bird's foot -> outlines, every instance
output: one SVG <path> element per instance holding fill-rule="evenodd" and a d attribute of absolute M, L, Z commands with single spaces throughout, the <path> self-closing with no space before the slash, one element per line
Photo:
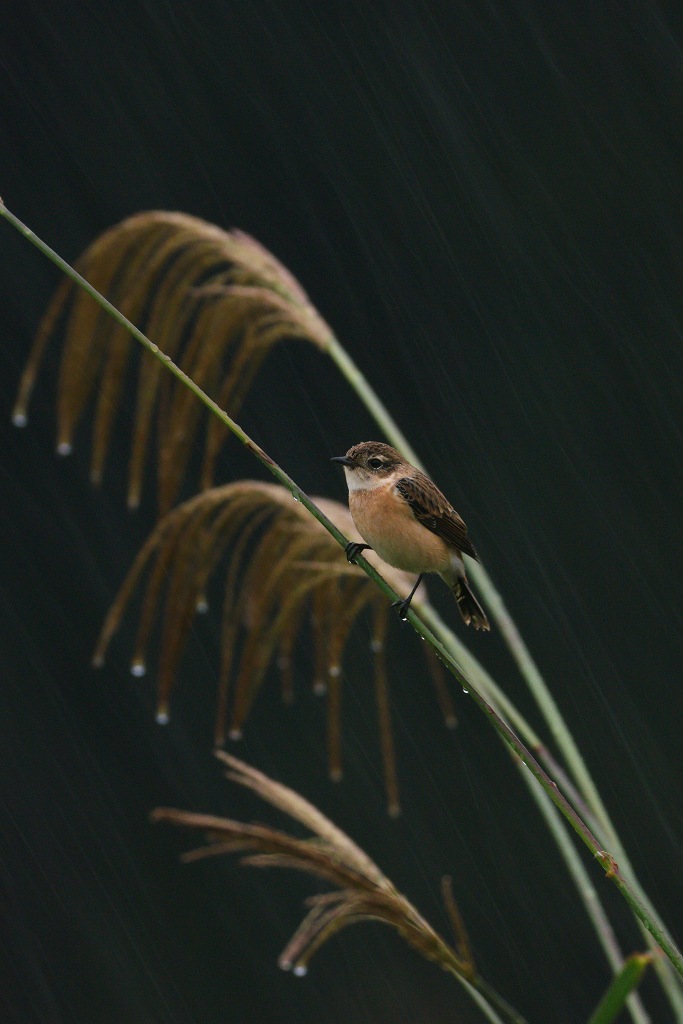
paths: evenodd
<path fill-rule="evenodd" d="M 402 621 L 406 619 L 408 610 L 412 600 L 420 584 L 423 577 L 422 572 L 418 577 L 413 587 L 408 596 L 405 599 L 393 601 L 391 606 L 397 608 L 399 617 Z"/>
<path fill-rule="evenodd" d="M 412 593 L 408 598 L 394 601 L 391 606 L 392 608 L 396 608 L 398 616 L 401 620 L 405 621 L 407 617 L 407 613 L 411 602 Z"/>
<path fill-rule="evenodd" d="M 366 549 L 371 549 L 370 546 L 364 543 L 356 542 L 349 542 L 346 546 L 345 551 L 348 562 L 353 563 L 359 553 Z"/>

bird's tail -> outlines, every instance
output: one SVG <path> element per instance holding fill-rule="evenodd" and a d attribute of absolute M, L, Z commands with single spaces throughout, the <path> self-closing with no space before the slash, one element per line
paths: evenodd
<path fill-rule="evenodd" d="M 457 602 L 460 613 L 466 625 L 472 625 L 475 629 L 490 630 L 490 625 L 486 615 L 470 588 L 467 579 L 461 576 L 457 578 L 455 583 L 451 588 Z"/>

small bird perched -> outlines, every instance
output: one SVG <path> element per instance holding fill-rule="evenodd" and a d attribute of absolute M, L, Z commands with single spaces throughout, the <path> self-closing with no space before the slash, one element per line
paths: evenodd
<path fill-rule="evenodd" d="M 486 615 L 469 587 L 462 553 L 477 559 L 477 554 L 467 535 L 467 528 L 463 520 L 428 476 L 410 464 L 391 445 L 372 441 L 355 444 L 345 455 L 331 459 L 343 465 L 349 492 L 349 506 L 355 525 L 367 544 L 351 543 L 345 549 L 350 562 L 364 549 L 371 548 L 387 563 L 399 569 L 418 574 L 417 582 L 406 599 L 397 602 L 400 618 L 405 618 L 412 598 L 424 573 L 438 573 L 454 593 L 463 621 L 477 629 L 490 630 Z"/>

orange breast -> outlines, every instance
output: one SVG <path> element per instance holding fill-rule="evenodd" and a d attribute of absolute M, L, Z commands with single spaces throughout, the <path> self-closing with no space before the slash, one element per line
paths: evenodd
<path fill-rule="evenodd" d="M 450 548 L 444 541 L 418 522 L 404 499 L 395 492 L 393 484 L 388 482 L 386 487 L 378 487 L 371 490 L 356 490 L 349 494 L 349 506 L 357 529 L 366 542 L 390 565 L 414 573 L 446 571 L 450 563 Z"/>

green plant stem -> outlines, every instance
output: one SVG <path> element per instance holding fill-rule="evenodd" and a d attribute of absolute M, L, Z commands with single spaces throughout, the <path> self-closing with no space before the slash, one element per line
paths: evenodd
<path fill-rule="evenodd" d="M 625 873 L 629 876 L 642 903 L 654 912 L 648 897 L 640 885 L 627 854 L 578 747 L 562 715 L 556 702 L 491 577 L 480 563 L 468 559 L 468 570 L 493 620 L 498 627 L 557 744 L 580 795 L 588 807 L 597 834 L 605 845 L 610 847 Z M 371 414 L 384 435 L 415 467 L 425 468 L 381 400 L 365 377 L 336 338 L 332 335 L 327 346 L 328 353 Z M 683 1021 L 683 991 L 678 977 L 673 976 L 667 962 L 656 956 L 654 966 L 679 1021 Z M 649 946 L 656 953 L 652 938 L 643 931 Z"/>
<path fill-rule="evenodd" d="M 615 978 L 598 1006 L 590 1018 L 588 1024 L 611 1024 L 616 1019 L 624 1005 L 633 995 L 635 989 L 639 984 L 647 967 L 652 961 L 652 954 L 634 954 L 627 959 L 621 971 Z"/>
<path fill-rule="evenodd" d="M 185 373 L 111 303 L 29 228 L 9 211 L 0 197 L 0 214 L 80 287 L 153 355 L 202 402 L 266 467 L 282 485 L 288 489 L 295 500 L 299 500 L 342 546 L 346 547 L 348 540 L 299 487 L 231 417 L 195 384 L 193 380 Z M 515 1024 L 527 1024 L 483 979 L 478 978 L 476 984 L 463 982 L 471 997 L 484 1012 L 492 1024 L 504 1024 L 494 1007 L 505 1009 L 509 1020 Z M 373 569 L 370 573 L 386 594 L 396 598 L 395 592 Z M 450 668 L 463 686 L 466 680 L 457 671 L 454 663 Z M 366 571 L 372 568 L 365 562 Z"/>
<path fill-rule="evenodd" d="M 609 920 L 587 871 L 572 842 L 565 826 L 556 809 L 550 802 L 545 792 L 537 786 L 527 786 L 536 804 L 567 865 L 577 890 L 615 977 L 620 977 L 627 961 L 624 957 Z M 639 995 L 633 991 L 626 999 L 629 1012 L 635 1024 L 650 1024 L 650 1018 L 643 1005 Z M 528 773 L 523 773 L 523 777 L 528 777 Z"/>
<path fill-rule="evenodd" d="M 544 820 L 562 856 L 609 964 L 615 975 L 620 973 L 625 961 L 609 920 L 593 883 L 571 840 L 558 810 L 528 772 L 522 769 L 521 775 Z M 537 756 L 539 751 L 545 754 L 545 749 L 529 724 L 511 703 L 492 678 L 431 606 L 417 603 L 416 612 L 432 629 L 449 650 L 455 650 L 464 672 L 475 681 L 485 697 L 521 736 Z M 634 994 L 628 999 L 628 1009 L 635 1024 L 649 1024 L 649 1018 L 639 997 Z M 565 786 L 561 786 L 575 808 L 576 804 Z M 583 819 L 593 831 L 592 825 L 582 813 Z"/>
<path fill-rule="evenodd" d="M 528 768 L 550 798 L 614 883 L 635 914 L 654 938 L 679 974 L 683 979 L 683 957 L 665 926 L 653 909 L 647 908 L 621 873 L 612 855 L 601 847 L 596 838 L 531 753 L 466 676 L 453 656 L 411 609 L 407 615 L 415 630 L 429 643 L 446 666 L 475 701 L 501 737 Z M 0 199 L 0 214 L 126 329 L 195 395 L 267 468 L 311 513 L 343 547 L 347 545 L 347 539 L 298 486 L 235 421 L 199 388 L 182 370 L 63 259 L 8 210 Z M 360 556 L 357 563 L 389 597 L 396 598 L 395 592 L 367 561 Z"/>
<path fill-rule="evenodd" d="M 467 991 L 470 997 L 479 1007 L 491 1024 L 504 1024 L 503 1019 L 499 1014 L 500 1012 L 508 1024 L 526 1024 L 526 1020 L 480 977 L 473 981 L 469 981 L 462 976 L 453 973 Z"/>
<path fill-rule="evenodd" d="M 559 767 L 550 756 L 537 734 L 486 670 L 453 631 L 446 625 L 433 607 L 415 602 L 420 616 L 431 628 L 446 648 L 454 654 L 463 672 L 470 678 L 474 679 L 477 686 L 493 706 L 522 737 L 549 774 L 556 780 L 571 803 L 603 845 L 613 851 L 617 849 L 616 859 L 642 904 L 656 917 L 657 912 L 635 877 L 633 871 L 620 843 L 611 844 L 604 832 L 602 822 L 596 819 L 589 806 L 583 814 L 580 797 L 569 780 L 557 771 Z M 674 973 L 669 961 L 655 955 L 654 968 L 679 1020 L 683 1020 L 683 998 L 678 975 Z M 639 919 L 638 924 L 650 949 L 657 954 L 657 944 L 653 937 Z M 591 919 L 602 944 L 603 940 L 598 929 L 598 924 L 591 914 Z M 571 863 L 565 857 L 570 874 L 574 875 Z"/>
<path fill-rule="evenodd" d="M 580 752 L 571 735 L 552 695 L 491 578 L 481 564 L 468 558 L 468 570 L 475 581 L 488 610 L 491 614 L 542 712 L 584 798 L 600 818 L 612 841 L 615 837 L 609 818 Z M 389 441 L 402 452 L 411 463 L 424 471 L 424 467 L 375 391 L 335 337 L 328 342 L 327 352 L 361 399 Z"/>

